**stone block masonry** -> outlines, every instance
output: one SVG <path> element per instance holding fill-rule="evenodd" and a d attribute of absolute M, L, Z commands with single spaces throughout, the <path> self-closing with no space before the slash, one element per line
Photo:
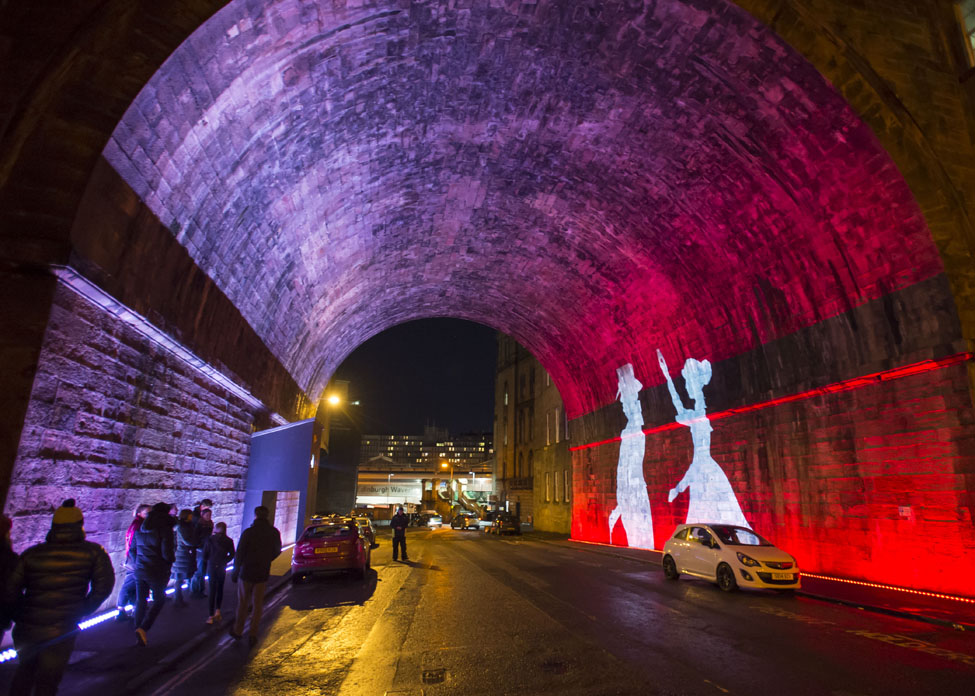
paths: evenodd
<path fill-rule="evenodd" d="M 125 533 L 137 504 L 165 501 L 189 508 L 204 497 L 214 500 L 214 521 L 226 521 L 230 535 L 238 539 L 251 435 L 258 414 L 256 410 L 108 313 L 66 287 L 58 285 L 21 439 L 5 510 L 14 520 L 12 542 L 18 552 L 45 539 L 54 510 L 65 498 L 74 497 L 84 513 L 87 536 L 108 549 L 118 571 L 122 561 Z"/>

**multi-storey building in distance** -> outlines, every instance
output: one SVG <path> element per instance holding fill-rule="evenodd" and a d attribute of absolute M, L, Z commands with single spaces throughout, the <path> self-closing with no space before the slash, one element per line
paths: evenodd
<path fill-rule="evenodd" d="M 495 388 L 494 448 L 496 453 L 495 489 L 501 506 L 519 515 L 524 523 L 530 521 L 539 530 L 569 533 L 571 524 L 572 472 L 568 446 L 568 426 L 561 397 L 550 376 L 533 356 L 509 336 L 498 334 L 498 351 Z"/>
<path fill-rule="evenodd" d="M 479 433 L 450 436 L 445 429 L 427 427 L 422 435 L 386 435 L 368 434 L 362 436 L 360 460 L 360 469 L 371 467 L 373 462 L 383 458 L 382 467 L 437 468 L 445 461 L 458 472 L 491 473 L 490 460 L 493 456 L 492 437 L 491 433 Z"/>

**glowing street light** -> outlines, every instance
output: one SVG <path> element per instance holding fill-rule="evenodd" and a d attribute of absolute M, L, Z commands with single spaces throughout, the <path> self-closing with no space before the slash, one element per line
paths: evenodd
<path fill-rule="evenodd" d="M 341 397 L 336 394 L 332 394 L 327 397 L 327 401 L 329 405 L 334 406 L 338 406 L 341 402 Z"/>
<path fill-rule="evenodd" d="M 449 466 L 450 472 L 450 489 L 451 503 L 455 502 L 454 487 L 454 474 L 453 463 L 442 459 L 441 464 L 441 468 L 446 470 Z"/>

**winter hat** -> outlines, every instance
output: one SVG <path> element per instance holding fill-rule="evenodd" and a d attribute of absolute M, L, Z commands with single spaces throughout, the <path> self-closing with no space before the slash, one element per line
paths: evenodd
<path fill-rule="evenodd" d="M 83 523 L 83 514 L 79 507 L 75 507 L 75 499 L 67 499 L 62 504 L 55 512 L 52 521 L 52 525 L 65 524 Z"/>

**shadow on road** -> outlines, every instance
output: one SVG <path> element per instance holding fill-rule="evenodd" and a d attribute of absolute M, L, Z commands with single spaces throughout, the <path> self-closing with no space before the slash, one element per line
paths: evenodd
<path fill-rule="evenodd" d="M 336 573 L 312 576 L 292 586 L 286 601 L 287 606 L 296 611 L 313 610 L 327 607 L 361 605 L 374 594 L 378 580 L 376 570 L 368 569 L 365 575 L 365 579 L 361 580 L 345 573 Z"/>

